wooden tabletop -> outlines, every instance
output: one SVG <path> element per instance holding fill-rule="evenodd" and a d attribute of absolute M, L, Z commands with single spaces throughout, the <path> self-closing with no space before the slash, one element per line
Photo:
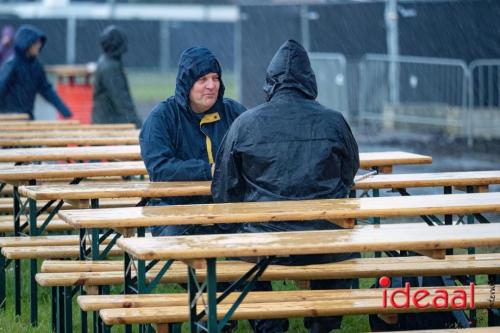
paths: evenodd
<path fill-rule="evenodd" d="M 135 182 L 88 184 L 69 185 L 65 184 L 51 185 L 23 186 L 19 188 L 20 194 L 37 200 L 70 199 L 112 198 L 131 197 L 157 197 L 180 196 L 211 195 L 211 181 L 158 182 L 145 182 Z M 500 171 L 471 171 L 466 172 L 427 173 L 417 174 L 379 174 L 360 181 L 355 185 L 353 189 L 398 188 L 446 186 L 485 186 L 493 184 L 500 184 Z"/>
<path fill-rule="evenodd" d="M 112 162 L 90 163 L 53 164 L 31 165 L 27 165 L 4 167 L 0 169 L 0 181 L 11 183 L 24 182 L 29 180 L 58 179 L 66 179 L 92 177 L 126 176 L 135 175 L 146 175 L 147 171 L 142 161 L 133 161 L 129 162 Z"/>
<path fill-rule="evenodd" d="M 405 224 L 403 230 L 399 224 L 395 229 L 389 224 L 374 226 L 365 226 L 352 229 L 297 232 L 253 233 L 186 236 L 178 236 L 118 239 L 117 245 L 135 258 L 145 260 L 188 259 L 195 259 L 225 257 L 263 256 L 274 255 L 297 255 L 351 252 L 366 252 L 392 250 L 430 250 L 452 248 L 483 247 L 491 247 L 500 246 L 500 227 L 496 224 L 485 224 L 442 226 L 432 227 L 432 233 L 427 225 L 417 224 Z"/>
<path fill-rule="evenodd" d="M 140 147 L 136 145 L 123 145 L 119 146 L 103 146 L 81 147 L 61 147 L 39 148 L 30 148 L 4 149 L 0 150 L 0 162 L 23 162 L 67 160 L 141 160 Z"/>
<path fill-rule="evenodd" d="M 85 76 L 90 75 L 95 72 L 95 66 L 83 64 L 79 65 L 55 65 L 45 66 L 46 73 L 54 74 L 58 76 L 68 77 L 77 76 Z"/>
<path fill-rule="evenodd" d="M 109 136 L 105 133 L 101 133 L 101 135 L 81 137 L 76 136 L 64 137 L 29 138 L 0 138 L 0 146 L 13 147 L 20 147 L 25 146 L 29 147 L 34 146 L 39 146 L 62 147 L 69 145 L 92 146 L 117 145 L 136 145 L 139 143 L 139 139 L 137 135 L 123 136 Z"/>
<path fill-rule="evenodd" d="M 135 124 L 92 124 L 73 124 L 62 122 L 56 122 L 44 124 L 34 122 L 30 122 L 25 124 L 14 124 L 14 122 L 4 122 L 0 127 L 3 132 L 8 131 L 29 131 L 33 130 L 42 131 L 50 131 L 57 130 L 61 131 L 68 130 L 112 130 L 127 129 L 125 130 L 135 129 Z"/>
<path fill-rule="evenodd" d="M 374 167 L 389 166 L 397 165 L 420 164 L 428 164 L 432 163 L 432 157 L 424 155 L 417 154 L 400 151 L 389 151 L 387 152 L 374 152 L 360 153 L 359 156 L 360 160 L 361 168 L 366 169 Z"/>
<path fill-rule="evenodd" d="M 103 136 L 107 137 L 124 136 L 131 136 L 138 137 L 139 133 L 139 130 L 131 129 L 105 129 L 99 129 L 83 130 L 79 129 L 57 130 L 50 130 L 38 132 L 39 131 L 10 131 L 0 132 L 0 138 L 5 139 L 33 139 L 48 138 L 52 139 L 61 138 L 70 138 L 99 137 Z"/>
<path fill-rule="evenodd" d="M 500 192 L 485 193 L 388 197 L 287 201 L 234 203 L 167 206 L 137 207 L 114 209 L 101 209 L 93 211 L 83 210 L 72 210 L 59 213 L 60 218 L 78 228 L 93 228 L 97 227 L 126 228 L 162 225 L 196 224 L 205 225 L 221 223 L 234 223 L 325 219 L 338 221 L 359 218 L 418 216 L 424 214 L 465 214 L 492 212 L 500 212 Z"/>
<path fill-rule="evenodd" d="M 25 120 L 29 120 L 29 115 L 25 113 L 2 113 L 4 114 L 0 114 L 0 120 L 3 121 L 12 121 Z"/>

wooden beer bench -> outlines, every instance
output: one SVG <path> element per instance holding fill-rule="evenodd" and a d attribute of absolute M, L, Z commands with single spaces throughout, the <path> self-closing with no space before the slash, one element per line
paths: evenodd
<path fill-rule="evenodd" d="M 29 115 L 25 113 L 2 113 L 4 114 L 0 114 L 0 121 L 14 121 L 25 120 L 29 120 Z"/>

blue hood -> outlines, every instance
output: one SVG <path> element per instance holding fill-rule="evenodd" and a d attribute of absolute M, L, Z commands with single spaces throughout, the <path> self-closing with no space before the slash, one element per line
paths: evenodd
<path fill-rule="evenodd" d="M 222 107 L 223 107 L 223 99 L 225 88 L 222 79 L 221 67 L 214 54 L 204 47 L 193 47 L 187 49 L 181 54 L 176 81 L 175 100 L 178 105 L 184 110 L 194 114 L 189 105 L 189 94 L 192 87 L 199 78 L 211 72 L 218 74 L 220 79 L 220 86 L 217 100 L 214 106 L 207 112 L 216 111 Z"/>
<path fill-rule="evenodd" d="M 25 58 L 27 49 L 32 45 L 38 40 L 40 39 L 42 43 L 42 49 L 45 44 L 47 39 L 43 32 L 35 27 L 30 25 L 22 25 L 18 31 L 15 36 L 14 44 L 14 48 L 17 55 Z"/>
<path fill-rule="evenodd" d="M 287 90 L 293 90 L 301 92 L 306 98 L 314 100 L 317 96 L 317 85 L 315 75 L 311 67 L 309 58 L 306 50 L 297 42 L 293 40 L 289 40 L 281 46 L 272 59 L 267 69 L 266 78 L 266 83 L 263 88 L 266 93 L 269 100 L 280 91 Z"/>

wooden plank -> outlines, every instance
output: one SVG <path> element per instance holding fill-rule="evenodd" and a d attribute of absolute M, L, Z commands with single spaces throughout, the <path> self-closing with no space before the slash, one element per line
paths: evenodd
<path fill-rule="evenodd" d="M 70 225 L 61 220 L 57 219 L 53 219 L 46 227 L 46 231 L 54 231 L 73 230 L 74 228 Z M 14 231 L 13 216 L 8 216 L 10 217 L 10 221 L 0 221 L 0 232 L 5 233 L 15 232 Z M 39 228 L 43 224 L 44 220 L 40 217 L 38 222 L 37 220 L 37 225 Z"/>
<path fill-rule="evenodd" d="M 136 145 L 140 142 L 137 136 L 122 136 L 108 137 L 103 134 L 105 136 L 87 137 L 76 137 L 42 138 L 14 139 L 4 138 L 0 138 L 0 146 L 6 146 L 11 147 L 20 146 L 24 146 L 28 147 L 33 146 L 39 146 L 62 147 L 70 145 L 90 146 L 111 145 Z"/>
<path fill-rule="evenodd" d="M 34 122 L 30 122 L 25 124 L 16 124 L 13 122 L 7 122 L 1 125 L 2 131 L 34 131 L 32 130 L 41 131 L 52 131 L 56 130 L 60 131 L 89 130 L 131 130 L 136 128 L 134 124 L 66 124 L 58 122 L 56 123 L 52 123 L 42 124 Z"/>
<path fill-rule="evenodd" d="M 82 310 L 87 311 L 97 311 L 103 309 L 123 308 L 125 307 L 133 309 L 162 307 L 171 306 L 187 306 L 187 293 L 168 293 L 166 294 L 144 294 L 112 295 L 78 296 L 77 301 Z M 265 303 L 275 301 L 292 302 L 290 303 L 316 300 L 316 301 L 328 299 L 335 300 L 342 300 L 375 299 L 379 300 L 379 305 L 382 306 L 380 299 L 382 295 L 382 289 L 340 289 L 336 290 L 303 290 L 281 291 L 252 292 L 248 294 L 243 303 Z M 483 296 L 489 294 L 489 286 L 476 286 L 475 290 L 476 294 Z M 239 292 L 233 292 L 220 304 L 232 304 L 239 295 Z M 429 287 L 429 291 L 434 292 L 441 287 Z M 446 287 L 453 291 L 460 287 Z M 387 288 L 389 294 L 392 289 Z"/>
<path fill-rule="evenodd" d="M 131 129 L 118 130 L 102 129 L 97 129 L 85 130 L 75 129 L 73 130 L 66 130 L 62 131 L 58 130 L 44 131 L 40 132 L 36 131 L 24 131 L 20 132 L 8 131 L 0 133 L 0 138 L 5 139 L 36 139 L 45 138 L 49 139 L 66 138 L 71 138 L 75 137 L 79 138 L 98 137 L 102 136 L 107 137 L 124 137 L 122 136 L 131 137 L 129 136 L 137 137 L 139 134 L 139 130 Z"/>
<path fill-rule="evenodd" d="M 13 121 L 6 123 L 1 123 L 0 128 L 4 129 L 8 129 L 9 127 L 24 126 L 40 127 L 45 126 L 58 126 L 62 127 L 80 125 L 79 120 L 21 120 L 17 121 Z"/>
<path fill-rule="evenodd" d="M 38 200 L 67 199 L 113 198 L 126 197 L 158 197 L 204 195 L 211 195 L 211 181 L 150 182 L 143 181 L 141 182 L 131 182 L 70 185 L 66 184 L 25 186 L 19 188 L 20 194 Z M 454 172 L 440 173 L 402 174 L 379 174 L 363 180 L 355 184 L 354 189 L 366 190 L 380 188 L 401 188 L 422 187 L 478 185 L 482 188 L 492 184 L 500 184 L 500 171 L 489 171 Z"/>
<path fill-rule="evenodd" d="M 397 228 L 391 229 L 390 225 L 366 226 L 352 229 L 334 230 L 325 230 L 301 232 L 283 232 L 248 234 L 211 235 L 164 237 L 155 237 L 151 239 L 131 238 L 118 240 L 117 245 L 135 258 L 144 260 L 189 259 L 208 258 L 283 255 L 295 255 L 355 252 L 365 252 L 395 250 L 427 250 L 451 248 L 484 247 L 494 247 L 500 245 L 500 228 L 495 223 L 489 224 L 441 226 L 435 227 L 430 231 L 428 226 L 415 227 L 410 224 L 406 225 L 406 233 Z"/>
<path fill-rule="evenodd" d="M 29 115 L 25 113 L 2 113 L 4 114 L 0 114 L 0 121 L 12 121 L 25 120 L 29 120 Z"/>
<path fill-rule="evenodd" d="M 432 163 L 432 157 L 424 155 L 417 154 L 400 151 L 392 151 L 388 152 L 374 152 L 360 153 L 359 156 L 360 160 L 361 168 L 365 169 L 369 169 L 375 167 L 388 167 L 396 165 L 419 164 L 428 164 Z"/>
<path fill-rule="evenodd" d="M 500 254 L 489 254 L 472 256 L 466 255 L 449 256 L 443 260 L 435 260 L 427 257 L 369 258 L 353 259 L 335 263 L 301 266 L 292 266 L 270 265 L 259 280 L 293 280 L 306 281 L 311 280 L 357 278 L 375 278 L 383 276 L 426 276 L 494 273 L 500 273 Z M 123 262 L 110 262 L 100 261 L 96 263 L 87 261 L 71 261 L 66 265 L 60 261 L 49 261 L 45 260 L 37 277 L 38 283 L 43 286 L 109 285 L 123 284 Z M 235 281 L 252 268 L 254 264 L 238 261 L 217 261 L 217 281 L 222 282 L 230 282 Z M 175 261 L 161 280 L 162 283 L 187 283 L 187 270 L 184 263 Z M 206 279 L 206 268 L 199 268 L 196 273 L 200 283 Z M 160 268 L 156 266 L 146 275 L 149 281 L 155 278 Z M 489 260 L 492 255 L 495 260 Z"/>
<path fill-rule="evenodd" d="M 377 188 L 404 188 L 421 187 L 454 186 L 487 186 L 493 184 L 500 184 L 500 170 L 492 171 L 475 171 L 453 172 L 425 173 L 401 174 L 378 174 L 355 183 L 354 189 L 367 190 Z"/>
<path fill-rule="evenodd" d="M 162 182 L 147 182 L 127 182 L 117 183 L 87 184 L 69 185 L 65 184 L 55 185 L 25 186 L 20 187 L 19 191 L 21 195 L 38 200 L 69 199 L 113 198 L 130 197 L 159 197 L 176 196 L 211 195 L 210 187 L 211 181 Z"/>
<path fill-rule="evenodd" d="M 45 259 L 68 258 L 78 258 L 80 254 L 80 250 L 78 245 L 62 245 L 60 246 L 37 246 L 15 247 L 5 247 L 1 249 L 2 254 L 8 259 Z M 122 250 L 115 246 L 109 251 L 108 256 L 117 256 L 123 254 Z M 100 246 L 100 251 L 105 250 L 106 246 Z"/>
<path fill-rule="evenodd" d="M 32 179 L 40 180 L 49 179 L 71 179 L 77 177 L 100 177 L 121 176 L 146 175 L 147 171 L 142 161 L 132 161 L 128 162 L 113 162 L 91 163 L 52 164 L 42 165 L 26 165 L 6 167 L 0 169 L 0 180 L 10 183 L 14 182 L 25 181 Z"/>
<path fill-rule="evenodd" d="M 339 298 L 333 298 L 331 291 L 323 291 L 324 297 L 320 296 L 297 298 L 295 302 L 287 299 L 287 292 L 268 293 L 269 301 L 253 301 L 250 294 L 247 297 L 230 318 L 234 320 L 253 319 L 257 318 L 262 319 L 319 316 L 354 315 L 378 313 L 403 313 L 421 311 L 437 311 L 431 307 L 420 310 L 411 303 L 408 308 L 383 307 L 380 299 L 382 291 L 377 289 L 378 295 L 374 297 L 368 297 L 363 289 L 351 290 L 351 297 Z M 187 302 L 184 298 L 184 306 L 104 309 L 100 311 L 100 316 L 107 325 L 119 324 L 127 324 L 183 322 L 188 320 Z M 479 310 L 489 307 L 489 286 L 477 286 L 475 293 L 475 305 Z M 217 317 L 222 318 L 230 308 L 232 299 L 217 305 Z M 436 289 L 429 289 L 430 293 L 426 298 L 421 300 L 428 303 L 435 295 Z M 400 304 L 403 300 L 403 296 L 396 296 L 396 301 Z M 458 288 L 442 287 L 451 293 Z M 500 305 L 500 300 L 495 300 L 495 307 Z M 450 304 L 446 310 L 451 310 Z M 389 288 L 388 292 L 393 292 Z"/>
<path fill-rule="evenodd" d="M 393 217 L 416 216 L 424 214 L 468 214 L 486 212 L 500 212 L 500 193 L 492 193 L 437 195 L 424 195 L 420 196 L 334 199 L 291 201 L 257 202 L 169 206 L 141 207 L 124 208 L 120 210 L 102 209 L 92 211 L 74 210 L 59 213 L 60 218 L 78 228 L 90 228 L 106 226 L 110 228 L 192 224 L 207 225 L 221 223 L 239 223 L 254 222 L 328 219 L 333 220 L 377 217 Z"/>
<path fill-rule="evenodd" d="M 6 149 L 0 150 L 0 162 L 23 162 L 46 161 L 52 161 L 59 160 L 63 161 L 70 160 L 140 160 L 140 147 L 136 145 L 124 145 L 120 146 L 103 146 L 81 147 L 60 147 L 38 148 L 26 148 Z"/>

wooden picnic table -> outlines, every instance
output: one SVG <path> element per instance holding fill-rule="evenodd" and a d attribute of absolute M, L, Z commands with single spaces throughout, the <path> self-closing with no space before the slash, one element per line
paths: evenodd
<path fill-rule="evenodd" d="M 32 148 L 24 148 L 6 149 L 0 150 L 0 162 L 27 162 L 52 161 L 99 160 L 141 160 L 140 147 L 136 145 L 120 145 L 118 146 L 102 146 L 80 147 L 66 147 Z"/>
<path fill-rule="evenodd" d="M 1 124 L 0 127 L 2 129 L 7 129 L 11 127 L 26 126 L 32 126 L 33 128 L 38 127 L 42 127 L 47 125 L 50 126 L 58 126 L 62 127 L 79 125 L 80 124 L 78 120 L 16 120 L 14 121 L 6 122 Z"/>
<path fill-rule="evenodd" d="M 145 282 L 145 260 L 168 260 L 159 273 L 160 277 L 167 271 L 172 260 L 182 260 L 190 266 L 188 270 L 190 281 L 196 281 L 197 277 L 195 268 L 202 264 L 206 265 L 206 302 L 207 306 L 204 310 L 208 317 L 208 332 L 219 332 L 217 314 L 218 299 L 216 290 L 217 284 L 216 259 L 223 257 L 258 257 L 258 262 L 255 267 L 262 269 L 256 273 L 257 277 L 265 270 L 271 258 L 278 256 L 356 252 L 407 250 L 429 253 L 447 248 L 479 247 L 495 247 L 500 245 L 500 228 L 493 224 L 443 226 L 435 227 L 430 233 L 427 226 L 408 224 L 403 225 L 394 225 L 366 226 L 345 230 L 331 230 L 263 233 L 253 234 L 249 233 L 243 234 L 178 236 L 147 238 L 131 238 L 118 240 L 117 245 L 133 258 L 138 259 L 138 284 Z M 190 296 L 186 303 L 189 313 L 199 313 L 196 308 L 196 297 Z M 202 291 L 192 282 L 188 287 L 188 295 L 197 295 Z M 226 313 L 230 315 L 240 304 L 242 298 L 233 303 Z M 196 315 L 190 315 L 190 327 L 197 325 Z M 126 286 L 130 278 L 130 273 L 126 273 Z M 244 279 L 244 283 L 249 283 L 250 279 Z"/>
<path fill-rule="evenodd" d="M 2 113 L 4 114 L 0 114 L 0 121 L 11 121 L 28 120 L 30 119 L 28 114 L 24 113 Z"/>

